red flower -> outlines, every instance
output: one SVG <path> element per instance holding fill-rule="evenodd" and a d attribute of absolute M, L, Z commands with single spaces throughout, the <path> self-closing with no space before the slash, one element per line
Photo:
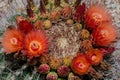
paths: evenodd
<path fill-rule="evenodd" d="M 112 22 L 111 17 L 108 12 L 105 8 L 104 6 L 100 5 L 92 5 L 92 7 L 91 5 L 87 11 L 86 10 L 85 16 L 85 20 L 86 24 L 89 29 L 94 29 L 103 22 L 111 22 L 111 20 Z"/>
<path fill-rule="evenodd" d="M 111 24 L 109 23 L 104 23 L 100 25 L 99 25 L 96 30 L 93 31 L 92 36 L 93 34 L 93 38 L 94 44 L 96 44 L 98 46 L 107 46 L 113 42 L 114 41 L 115 41 L 117 34 L 116 28 Z"/>
<path fill-rule="evenodd" d="M 10 29 L 7 29 L 5 33 L 3 34 L 2 41 L 2 45 L 5 51 L 6 52 L 8 52 L 5 54 L 10 54 L 11 52 L 15 52 L 20 50 L 24 47 L 22 47 L 23 43 L 23 38 L 22 33 L 18 30 L 14 28 Z"/>
<path fill-rule="evenodd" d="M 42 53 L 43 55 L 43 53 L 48 51 L 48 39 L 43 31 L 31 31 L 30 33 L 26 35 L 25 41 L 25 45 L 26 53 L 27 54 L 29 58 L 41 56 Z"/>
<path fill-rule="evenodd" d="M 71 64 L 71 67 L 74 73 L 75 72 L 77 74 L 81 75 L 86 74 L 89 70 L 90 66 L 91 66 L 86 57 L 84 54 L 80 54 L 76 56 L 73 60 Z"/>
<path fill-rule="evenodd" d="M 83 20 L 86 7 L 85 3 L 83 3 L 83 4 L 78 6 L 76 9 L 75 14 L 74 12 L 73 19 L 78 22 L 79 22 Z"/>
<path fill-rule="evenodd" d="M 31 22 L 27 21 L 24 17 L 19 16 L 18 15 L 17 20 L 18 29 L 24 33 L 27 33 L 31 31 L 31 29 L 32 31 L 34 27 Z"/>
<path fill-rule="evenodd" d="M 98 65 L 102 60 L 103 59 L 103 55 L 101 51 L 97 49 L 91 49 L 87 52 L 86 56 L 87 54 L 87 57 L 90 61 L 92 65 Z"/>

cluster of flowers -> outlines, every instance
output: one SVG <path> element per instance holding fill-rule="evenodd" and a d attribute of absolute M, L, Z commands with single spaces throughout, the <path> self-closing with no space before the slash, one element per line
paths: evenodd
<path fill-rule="evenodd" d="M 33 58 L 37 57 L 41 57 L 40 63 L 43 63 L 38 67 L 38 71 L 42 74 L 47 74 L 46 79 L 49 80 L 56 80 L 58 79 L 58 75 L 61 77 L 68 77 L 69 80 L 73 80 L 75 79 L 80 80 L 80 78 L 72 73 L 70 73 L 71 69 L 75 74 L 79 75 L 90 74 L 92 75 L 92 72 L 94 72 L 94 68 L 93 70 L 92 66 L 97 66 L 102 63 L 103 57 L 108 53 L 112 53 L 108 50 L 104 49 L 113 43 L 112 42 L 116 40 L 117 35 L 116 28 L 113 24 L 112 26 L 112 20 L 109 13 L 108 12 L 102 5 L 96 4 L 92 4 L 87 10 L 85 4 L 85 3 L 77 5 L 76 5 L 74 9 L 69 5 L 64 6 L 63 8 L 59 7 L 48 13 L 48 12 L 45 8 L 44 1 L 40 0 L 40 12 L 39 16 L 35 6 L 33 4 L 33 0 L 29 1 L 28 0 L 27 11 L 29 18 L 27 19 L 21 16 L 17 16 L 16 19 L 17 25 L 18 27 L 16 28 L 12 25 L 8 27 L 8 28 L 3 35 L 2 40 L 2 45 L 6 53 L 4 54 L 10 54 L 14 52 L 20 52 L 29 59 L 33 60 Z M 51 60 L 50 65 L 49 65 L 45 62 L 44 61 L 50 57 L 47 56 L 42 56 L 43 54 L 47 55 L 44 53 L 49 53 L 49 40 L 43 28 L 48 29 L 52 26 L 52 22 L 53 23 L 60 20 L 60 18 L 64 20 L 66 20 L 67 25 L 72 25 L 75 21 L 77 30 L 81 29 L 81 25 L 80 23 L 84 24 L 85 27 L 86 25 L 86 29 L 83 29 L 80 36 L 83 38 L 87 38 L 91 35 L 92 36 L 91 40 L 92 40 L 91 47 L 85 52 L 80 52 L 72 60 L 68 58 L 64 58 L 65 65 L 60 66 L 60 62 L 58 60 L 54 60 L 54 58 L 50 58 Z M 82 43 L 86 46 L 89 45 L 88 41 L 85 42 L 87 43 Z M 50 72 L 51 67 L 54 71 Z M 57 0 L 57 4 L 61 0 Z M 96 48 L 92 47 L 93 44 Z M 34 24 L 31 23 L 33 22 Z M 109 52 L 104 52 L 107 51 Z"/>
<path fill-rule="evenodd" d="M 2 38 L 2 45 L 7 55 L 8 54 L 15 52 L 20 52 L 20 51 L 25 55 L 27 55 L 30 59 L 34 57 L 40 56 L 43 53 L 48 52 L 48 38 L 43 30 L 38 30 L 34 29 L 34 27 L 31 22 L 28 21 L 24 18 L 20 16 L 18 16 L 17 19 L 17 23 L 18 27 L 17 28 L 12 25 L 8 27 L 4 34 Z M 28 27 L 30 28 L 27 28 Z"/>
<path fill-rule="evenodd" d="M 90 72 L 91 71 L 90 69 L 91 65 L 95 66 L 99 65 L 102 61 L 103 60 L 103 56 L 107 55 L 99 48 L 101 47 L 105 47 L 109 46 L 112 42 L 116 40 L 117 33 L 116 28 L 116 27 L 112 25 L 112 20 L 109 13 L 107 11 L 102 5 L 95 5 L 97 4 L 90 6 L 85 13 L 85 23 L 87 27 L 87 29 L 91 31 L 92 38 L 93 44 L 93 45 L 98 47 L 97 49 L 93 48 L 87 51 L 85 54 L 81 53 L 74 58 L 71 64 L 71 67 L 73 71 L 74 72 L 80 75 L 82 75 Z"/>

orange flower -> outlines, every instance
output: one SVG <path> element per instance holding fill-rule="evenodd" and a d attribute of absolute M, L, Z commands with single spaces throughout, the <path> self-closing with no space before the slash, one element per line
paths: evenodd
<path fill-rule="evenodd" d="M 87 57 L 90 61 L 92 65 L 98 65 L 102 60 L 103 59 L 103 55 L 101 51 L 97 49 L 91 49 L 87 52 L 86 56 L 87 54 Z"/>
<path fill-rule="evenodd" d="M 25 42 L 25 48 L 27 53 L 25 54 L 27 54 L 29 58 L 36 57 L 40 56 L 42 53 L 43 55 L 43 53 L 48 51 L 48 39 L 43 31 L 31 31 L 30 33 L 26 35 Z"/>
<path fill-rule="evenodd" d="M 2 45 L 5 51 L 6 52 L 8 52 L 5 54 L 10 54 L 11 52 L 15 52 L 20 50 L 24 47 L 22 47 L 23 42 L 23 38 L 22 33 L 18 30 L 14 28 L 10 29 L 7 29 L 5 33 L 3 34 L 2 41 Z"/>
<path fill-rule="evenodd" d="M 85 16 L 85 20 L 86 24 L 89 29 L 94 29 L 103 22 L 111 22 L 111 20 L 112 22 L 111 17 L 108 12 L 105 8 L 104 6 L 100 5 L 94 5 L 90 6 L 90 8 L 86 11 Z"/>
<path fill-rule="evenodd" d="M 113 42 L 114 41 L 115 41 L 117 34 L 116 28 L 111 24 L 109 23 L 104 23 L 100 25 L 99 25 L 97 29 L 93 31 L 92 36 L 93 34 L 93 39 L 94 43 L 98 46 L 107 46 Z"/>
<path fill-rule="evenodd" d="M 90 64 L 86 58 L 87 57 L 83 54 L 80 54 L 76 56 L 73 60 L 71 64 L 71 68 L 73 71 L 74 72 L 77 74 L 82 75 L 86 74 L 88 72 L 91 65 Z"/>

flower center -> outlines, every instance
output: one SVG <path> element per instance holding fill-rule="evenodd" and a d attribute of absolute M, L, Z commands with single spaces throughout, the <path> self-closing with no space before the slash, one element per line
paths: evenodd
<path fill-rule="evenodd" d="M 32 43 L 31 41 L 30 48 L 32 51 L 36 51 L 41 50 L 41 46 L 39 42 L 35 41 L 33 41 Z"/>
<path fill-rule="evenodd" d="M 85 68 L 85 65 L 81 62 L 78 63 L 78 68 L 82 69 Z"/>
<path fill-rule="evenodd" d="M 18 41 L 16 38 L 11 38 L 10 41 L 11 44 L 16 45 Z"/>
<path fill-rule="evenodd" d="M 96 55 L 92 55 L 91 59 L 93 60 L 91 61 L 96 61 L 97 59 Z"/>
<path fill-rule="evenodd" d="M 95 13 L 91 16 L 93 16 L 93 19 L 98 25 L 101 20 L 102 16 L 100 14 L 96 13 Z"/>
<path fill-rule="evenodd" d="M 101 35 L 104 39 L 104 37 L 108 37 L 108 33 L 109 35 L 108 31 L 104 30 L 101 31 Z"/>
<path fill-rule="evenodd" d="M 62 21 L 59 22 L 51 27 L 50 29 L 46 30 L 46 32 L 50 37 L 49 41 L 50 40 L 51 41 L 50 46 L 50 54 L 55 57 L 57 58 L 61 58 L 74 55 L 79 51 L 80 46 L 79 35 L 80 37 L 79 32 L 76 31 L 74 27 L 74 25 L 70 26 L 72 27 L 68 27 L 68 25 L 64 22 L 60 22 Z"/>

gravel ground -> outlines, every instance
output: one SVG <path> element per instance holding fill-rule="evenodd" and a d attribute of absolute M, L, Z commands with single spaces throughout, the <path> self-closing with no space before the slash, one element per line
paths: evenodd
<path fill-rule="evenodd" d="M 16 24 L 9 18 L 12 16 L 18 14 L 23 14 L 25 11 L 26 0 L 0 0 L 0 33 L 1 33 L 6 29 L 7 25 L 14 24 Z M 120 80 L 120 42 L 119 38 L 120 40 L 120 35 L 119 35 L 117 43 L 115 43 L 116 49 L 116 50 L 112 55 L 110 59 L 108 60 L 111 64 L 112 68 L 108 71 L 106 73 L 107 75 L 104 80 Z M 118 27 L 118 31 L 120 34 L 120 0 L 86 0 L 82 0 L 83 2 L 86 1 L 86 2 L 89 6 L 92 3 L 97 3 L 95 2 L 100 3 L 105 4 L 105 5 L 108 9 L 112 16 L 114 24 Z M 37 5 L 39 2 L 39 0 L 34 0 Z M 0 64 L 0 69 L 4 67 L 5 66 L 1 66 Z"/>

